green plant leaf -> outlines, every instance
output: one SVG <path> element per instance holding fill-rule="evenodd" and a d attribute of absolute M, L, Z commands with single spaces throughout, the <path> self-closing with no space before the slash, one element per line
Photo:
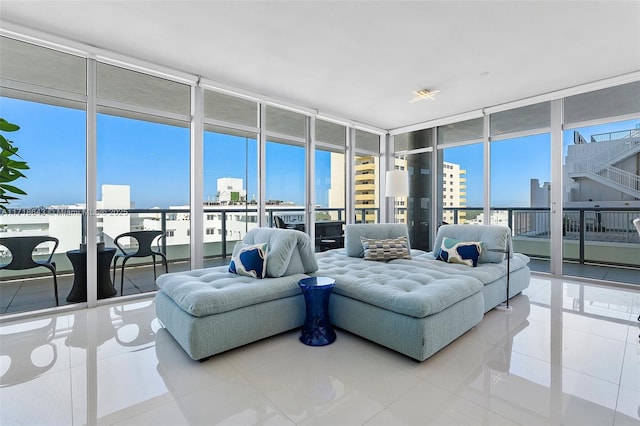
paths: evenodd
<path fill-rule="evenodd" d="M 0 130 L 10 132 L 19 130 L 20 128 L 19 126 L 8 122 L 8 121 L 2 118 L 0 118 Z"/>
<path fill-rule="evenodd" d="M 13 146 L 10 141 L 0 135 L 0 147 L 2 150 L 11 151 L 13 148 Z"/>
<path fill-rule="evenodd" d="M 24 177 L 24 175 L 17 168 L 13 168 L 8 166 L 4 166 L 0 168 L 0 176 L 7 178 L 15 176 L 20 177 Z"/>
<path fill-rule="evenodd" d="M 8 167 L 10 167 L 14 169 L 28 170 L 30 168 L 29 167 L 26 162 L 22 161 L 19 161 L 9 160 Z"/>
<path fill-rule="evenodd" d="M 29 168 L 25 161 L 18 161 L 11 157 L 23 158 L 18 153 L 18 147 L 10 140 L 1 135 L 0 136 L 0 203 L 4 204 L 8 204 L 10 200 L 16 200 L 20 198 L 7 194 L 12 193 L 18 195 L 28 195 L 25 191 L 13 185 L 7 183 L 15 181 L 18 179 L 27 177 L 19 170 L 28 170 Z M 19 130 L 19 126 L 9 122 L 3 118 L 0 118 L 0 131 L 9 132 L 13 132 Z M 4 205 L 0 205 L 0 208 L 4 211 L 8 210 Z"/>
<path fill-rule="evenodd" d="M 4 174 L 0 174 L 1 177 L 0 182 L 3 183 L 8 183 L 17 180 L 18 178 L 22 178 L 25 177 L 22 173 L 18 172 L 11 171 L 8 173 Z"/>
<path fill-rule="evenodd" d="M 0 187 L 4 188 L 6 191 L 11 192 L 15 194 L 23 195 L 27 195 L 27 193 L 20 189 L 12 185 L 4 184 L 0 184 Z"/>

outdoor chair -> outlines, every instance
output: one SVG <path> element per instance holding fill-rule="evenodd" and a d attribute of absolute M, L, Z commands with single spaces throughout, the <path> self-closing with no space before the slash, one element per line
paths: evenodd
<path fill-rule="evenodd" d="M 276 226 L 276 228 L 288 228 L 282 218 L 278 216 L 273 216 L 274 221 Z"/>
<path fill-rule="evenodd" d="M 0 264 L 0 270 L 25 270 L 40 267 L 44 267 L 50 270 L 53 277 L 56 306 L 59 306 L 58 290 L 58 286 L 56 274 L 56 264 L 52 260 L 54 253 L 58 246 L 59 242 L 57 238 L 49 236 L 23 236 L 21 237 L 10 237 L 0 238 L 0 245 L 6 247 L 9 251 L 12 257 L 10 262 Z M 33 253 L 39 245 L 46 242 L 50 242 L 54 243 L 53 248 L 46 260 L 34 260 Z"/>
<path fill-rule="evenodd" d="M 122 258 L 121 275 L 121 295 L 123 295 L 123 289 L 125 265 L 130 258 L 139 258 L 151 256 L 153 260 L 154 283 L 157 277 L 156 272 L 156 256 L 161 257 L 165 267 L 165 270 L 168 274 L 168 263 L 165 254 L 160 251 L 160 242 L 164 237 L 164 232 L 159 230 L 145 230 L 143 231 L 133 231 L 124 233 L 119 235 L 114 239 L 114 243 L 119 250 L 119 252 L 115 254 L 113 264 L 113 280 L 115 284 L 118 259 Z M 126 238 L 134 239 L 137 243 L 137 247 L 135 246 L 124 249 L 122 240 Z M 152 244 L 157 238 L 157 250 L 153 249 Z"/>

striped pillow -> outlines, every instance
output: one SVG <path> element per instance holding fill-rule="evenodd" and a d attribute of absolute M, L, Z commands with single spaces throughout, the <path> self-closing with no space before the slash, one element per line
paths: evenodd
<path fill-rule="evenodd" d="M 364 252 L 364 260 L 387 261 L 393 259 L 411 259 L 408 244 L 407 237 L 404 236 L 391 239 L 371 239 L 363 237 L 360 237 Z"/>

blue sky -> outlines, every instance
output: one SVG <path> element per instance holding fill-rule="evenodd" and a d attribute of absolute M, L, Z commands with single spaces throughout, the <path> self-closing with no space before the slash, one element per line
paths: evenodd
<path fill-rule="evenodd" d="M 97 120 L 97 174 L 98 196 L 101 184 L 117 184 L 130 185 L 132 200 L 137 208 L 164 207 L 189 204 L 189 129 L 173 126 L 99 114 Z M 29 194 L 11 205 L 17 207 L 49 206 L 59 204 L 83 203 L 85 195 L 85 111 L 1 97 L 0 116 L 22 127 L 18 132 L 4 134 L 19 145 L 19 153 L 31 167 L 19 186 Z M 217 191 L 217 178 L 232 177 L 246 180 L 249 199 L 257 194 L 257 151 L 255 139 L 211 133 L 206 133 L 204 143 L 204 199 L 214 199 Z M 291 201 L 303 206 L 305 165 L 303 148 L 268 142 L 266 150 L 267 160 L 266 182 L 268 198 Z M 326 206 L 330 179 L 330 153 L 316 151 L 316 203 Z"/>
<path fill-rule="evenodd" d="M 550 181 L 550 139 L 548 134 L 541 134 L 527 137 L 493 142 L 491 146 L 491 176 L 492 206 L 500 207 L 507 206 L 528 207 L 530 203 L 530 179 L 537 178 L 542 183 Z M 484 194 L 483 184 L 484 178 L 483 153 L 483 143 L 475 144 L 444 149 L 443 157 L 444 161 L 457 164 L 467 173 L 463 175 L 467 180 L 466 196 L 467 200 L 466 207 L 482 207 Z"/>
<path fill-rule="evenodd" d="M 189 204 L 189 129 L 99 114 L 97 122 L 97 172 L 98 193 L 101 184 L 126 184 L 131 186 L 131 199 L 138 208 L 163 207 Z M 2 97 L 0 101 L 0 116 L 22 127 L 19 131 L 4 135 L 18 143 L 19 152 L 31 168 L 19 185 L 29 194 L 11 206 L 26 207 L 84 203 L 85 173 L 85 111 L 18 100 Z M 550 180 L 550 141 L 549 134 L 492 142 L 492 206 L 529 206 L 530 179 L 535 178 L 543 183 Z M 249 200 L 257 193 L 257 153 L 255 140 L 234 136 L 206 133 L 204 146 L 204 200 L 215 199 L 217 178 L 230 177 L 246 179 Z M 300 205 L 304 204 L 304 185 L 305 165 L 304 148 L 269 142 L 266 148 L 267 162 L 266 179 L 268 199 L 292 201 Z M 445 161 L 460 164 L 467 172 L 467 206 L 483 206 L 483 158 L 482 143 L 467 146 L 448 148 L 443 151 Z M 326 206 L 330 180 L 330 153 L 316 151 L 316 204 Z M 637 120 L 577 130 L 586 138 L 593 134 L 634 128 Z M 564 132 L 565 147 L 573 142 L 573 130 Z"/>

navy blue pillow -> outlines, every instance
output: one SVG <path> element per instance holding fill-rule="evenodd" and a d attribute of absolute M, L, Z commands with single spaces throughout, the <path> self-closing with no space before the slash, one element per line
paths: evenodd
<path fill-rule="evenodd" d="M 478 261 L 482 248 L 483 243 L 479 242 L 462 242 L 452 238 L 444 237 L 436 258 L 449 263 L 458 263 L 473 267 L 477 266 Z"/>
<path fill-rule="evenodd" d="M 262 244 L 249 245 L 240 249 L 237 254 L 234 255 L 229 265 L 229 272 L 240 275 L 261 279 L 265 277 L 266 273 L 267 251 L 267 243 L 260 243 Z"/>

